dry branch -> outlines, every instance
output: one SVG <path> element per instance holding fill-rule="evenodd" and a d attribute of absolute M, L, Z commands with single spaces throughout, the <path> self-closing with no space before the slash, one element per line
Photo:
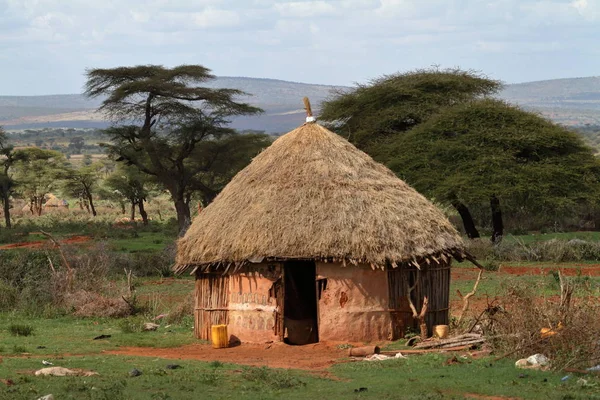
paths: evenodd
<path fill-rule="evenodd" d="M 485 342 L 485 338 L 481 335 L 477 334 L 464 334 L 452 338 L 439 340 L 432 340 L 425 342 L 420 343 L 415 346 L 416 349 L 441 348 L 455 347 L 469 345 L 479 344 Z"/>
<path fill-rule="evenodd" d="M 428 299 L 425 295 L 423 302 L 420 313 L 417 310 L 412 300 L 411 295 L 420 280 L 420 270 L 417 270 L 416 274 L 415 283 L 408 288 L 406 296 L 410 307 L 412 311 L 412 315 L 414 319 L 419 321 L 420 332 L 420 336 L 422 340 L 427 339 L 428 335 L 427 327 L 425 322 L 425 318 L 428 306 Z"/>
<path fill-rule="evenodd" d="M 389 355 L 394 355 L 400 352 L 403 354 L 421 354 L 441 352 L 448 352 L 469 350 L 473 345 L 464 345 L 462 346 L 456 346 L 441 348 L 412 349 L 405 349 L 397 351 L 381 351 L 380 354 Z"/>
<path fill-rule="evenodd" d="M 463 300 L 463 307 L 461 312 L 457 320 L 457 325 L 459 325 L 469 306 L 469 300 L 476 292 L 482 276 L 483 270 L 484 269 L 479 269 L 479 271 L 477 279 L 474 285 L 473 290 L 464 296 L 462 300 Z"/>
<path fill-rule="evenodd" d="M 63 264 L 67 269 L 68 270 L 67 279 L 68 288 L 72 290 L 73 274 L 73 270 L 65 255 L 61 246 L 59 242 L 50 234 L 46 232 L 40 230 L 40 233 L 47 237 L 51 240 L 55 247 L 57 247 L 61 256 L 63 263 Z"/>

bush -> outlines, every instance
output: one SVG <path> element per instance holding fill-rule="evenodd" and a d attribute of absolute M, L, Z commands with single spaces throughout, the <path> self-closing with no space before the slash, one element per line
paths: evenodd
<path fill-rule="evenodd" d="M 293 376 L 289 371 L 283 371 L 270 369 L 266 367 L 248 367 L 243 369 L 241 376 L 248 381 L 268 386 L 274 389 L 286 389 L 305 385 L 305 382 L 298 378 Z"/>
<path fill-rule="evenodd" d="M 119 326 L 121 332 L 125 334 L 142 332 L 144 324 L 144 320 L 140 318 L 125 318 L 120 321 Z"/>
<path fill-rule="evenodd" d="M 511 261 L 541 261 L 558 262 L 581 261 L 597 261 L 600 257 L 600 243 L 586 241 L 578 239 L 565 240 L 553 239 L 546 241 L 534 242 L 527 244 L 519 240 L 505 240 L 497 245 L 493 245 L 487 240 L 478 239 L 467 242 L 468 251 L 480 260 Z"/>
<path fill-rule="evenodd" d="M 19 293 L 17 289 L 4 280 L 0 280 L 0 311 L 6 311 L 14 309 L 18 301 L 19 297 Z"/>
<path fill-rule="evenodd" d="M 572 297 L 563 292 L 562 300 L 554 297 L 540 299 L 535 296 L 536 290 L 524 284 L 511 286 L 502 297 L 504 303 L 499 307 L 495 307 L 496 311 L 481 322 L 490 341 L 499 354 L 516 350 L 515 356 L 526 357 L 538 353 L 546 355 L 550 360 L 553 369 L 562 369 L 572 367 L 584 369 L 596 365 L 600 359 L 600 344 L 598 340 L 600 336 L 600 301 L 596 293 L 592 293 L 585 280 L 562 278 L 564 287 L 571 287 Z M 541 333 L 543 328 L 553 330 L 547 338 L 542 338 Z"/>
<path fill-rule="evenodd" d="M 29 325 L 15 324 L 11 324 L 8 329 L 12 336 L 29 336 L 33 334 L 34 328 L 33 327 Z"/>

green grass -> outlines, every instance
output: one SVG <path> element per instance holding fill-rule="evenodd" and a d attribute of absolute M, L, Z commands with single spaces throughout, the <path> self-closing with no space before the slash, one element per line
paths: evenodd
<path fill-rule="evenodd" d="M 140 296 L 148 298 L 153 296 L 158 295 L 166 301 L 170 299 L 177 301 L 184 299 L 194 290 L 195 278 L 187 275 L 170 278 L 158 278 L 154 277 L 148 278 L 140 278 L 136 283 L 136 293 Z"/>
<path fill-rule="evenodd" d="M 167 246 L 173 244 L 176 238 L 162 232 L 138 232 L 140 233 L 133 232 L 130 237 L 116 238 L 112 238 L 107 240 L 114 251 L 131 253 L 140 252 L 155 252 L 162 251 Z"/>
<path fill-rule="evenodd" d="M 5 355 L 25 352 L 33 355 L 80 354 L 100 353 L 105 350 L 112 350 L 125 346 L 154 347 L 175 347 L 194 342 L 192 316 L 186 317 L 182 324 L 172 325 L 167 328 L 163 325 L 157 331 L 149 332 L 124 333 L 122 327 L 124 321 L 128 321 L 132 324 L 140 325 L 144 322 L 149 322 L 150 318 L 134 317 L 126 319 L 88 318 L 60 317 L 50 319 L 27 317 L 20 314 L 0 314 L 0 333 L 2 348 L 0 355 Z M 28 336 L 12 336 L 9 332 L 9 326 L 17 324 L 33 326 L 33 334 Z M 93 340 L 93 338 L 103 334 L 112 336 L 108 339 Z M 19 351 L 13 351 L 18 346 Z"/>
<path fill-rule="evenodd" d="M 305 371 L 281 370 L 204 362 L 121 356 L 78 356 L 55 360 L 55 364 L 68 368 L 81 368 L 98 372 L 100 376 L 86 377 L 38 377 L 17 372 L 32 371 L 43 367 L 40 360 L 35 358 L 5 358 L 0 367 L 0 377 L 13 380 L 14 386 L 0 385 L 0 399 L 32 399 L 51 393 L 58 399 L 219 399 L 425 399 L 462 399 L 468 394 L 511 396 L 526 399 L 599 399 L 598 378 L 590 377 L 585 388 L 574 377 L 562 383 L 560 373 L 516 370 L 512 361 L 506 360 L 494 363 L 489 359 L 474 361 L 460 359 L 459 364 L 447 365 L 448 355 L 435 355 L 413 356 L 406 360 L 392 360 L 380 362 L 358 362 L 335 365 L 329 371 L 336 379 L 323 378 Z M 129 377 L 128 373 L 134 368 L 141 370 L 142 376 Z M 174 370 L 165 369 L 166 365 L 175 362 L 182 367 Z M 356 392 L 359 388 L 366 388 L 366 391 Z"/>

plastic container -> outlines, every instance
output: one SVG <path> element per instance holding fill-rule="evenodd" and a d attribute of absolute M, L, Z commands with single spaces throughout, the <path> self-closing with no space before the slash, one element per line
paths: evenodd
<path fill-rule="evenodd" d="M 211 339 L 213 348 L 217 349 L 220 348 L 228 348 L 229 342 L 227 331 L 227 325 L 211 325 Z"/>
<path fill-rule="evenodd" d="M 443 339 L 447 338 L 449 333 L 449 329 L 448 325 L 436 325 L 434 328 L 434 330 L 435 334 L 438 338 Z"/>

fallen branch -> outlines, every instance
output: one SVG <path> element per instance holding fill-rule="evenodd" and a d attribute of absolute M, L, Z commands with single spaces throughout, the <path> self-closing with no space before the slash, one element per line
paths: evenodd
<path fill-rule="evenodd" d="M 416 349 L 437 348 L 449 347 L 465 345 L 470 344 L 476 344 L 485 342 L 485 338 L 481 335 L 477 334 L 464 334 L 452 338 L 437 340 L 431 340 L 417 344 L 415 347 Z"/>
<path fill-rule="evenodd" d="M 500 356 L 495 358 L 493 361 L 498 361 L 508 356 L 516 353 L 531 346 L 539 343 L 547 339 L 545 338 L 541 338 L 537 340 L 536 340 L 525 345 L 518 346 L 515 349 Z"/>
<path fill-rule="evenodd" d="M 381 351 L 380 354 L 389 355 L 394 355 L 400 352 L 404 354 L 421 354 L 441 352 L 447 352 L 460 351 L 469 350 L 473 345 L 464 345 L 462 346 L 456 346 L 447 348 L 443 348 L 439 349 L 440 348 L 416 349 L 410 349 L 394 351 Z"/>

